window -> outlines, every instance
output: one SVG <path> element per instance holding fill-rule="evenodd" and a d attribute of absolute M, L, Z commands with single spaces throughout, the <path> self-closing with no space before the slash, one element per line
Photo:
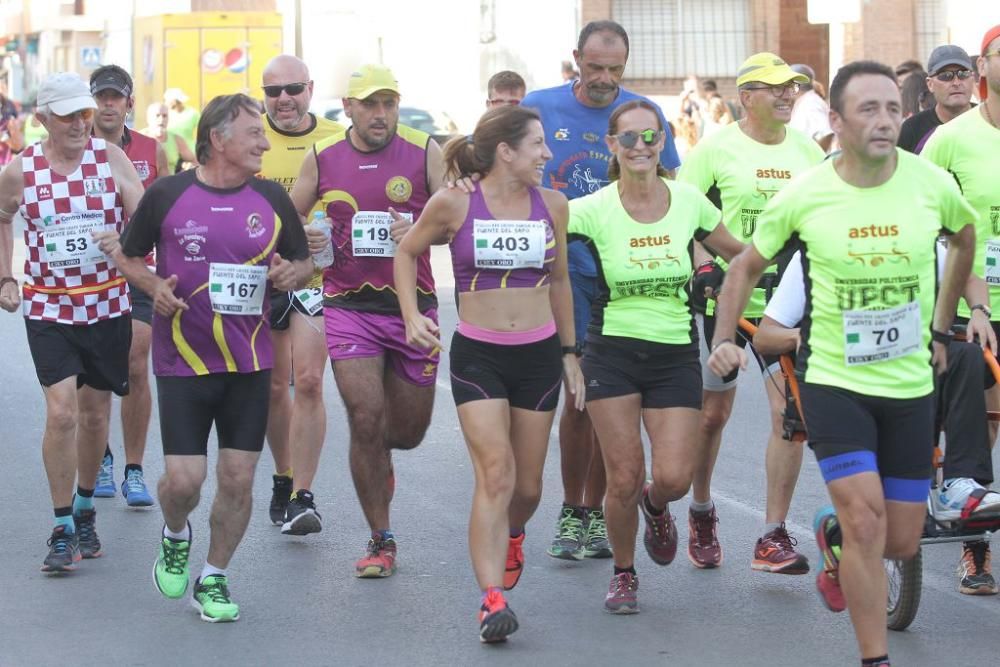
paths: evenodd
<path fill-rule="evenodd" d="M 940 45 L 949 43 L 946 21 L 946 9 L 944 0 L 917 0 L 915 8 L 915 24 L 917 59 L 926 65 L 927 59 L 934 48 Z"/>

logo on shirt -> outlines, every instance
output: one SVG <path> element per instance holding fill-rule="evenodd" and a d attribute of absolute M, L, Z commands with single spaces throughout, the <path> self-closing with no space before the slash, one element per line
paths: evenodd
<path fill-rule="evenodd" d="M 791 179 L 791 171 L 787 170 L 771 169 L 756 169 L 756 178 Z"/>
<path fill-rule="evenodd" d="M 185 262 L 202 262 L 206 261 L 206 257 L 202 253 L 203 249 L 206 243 L 206 235 L 208 232 L 208 227 L 203 225 L 199 225 L 196 221 L 188 220 L 183 227 L 174 229 L 174 234 L 177 239 L 177 243 L 183 250 L 185 254 L 183 258 Z"/>
<path fill-rule="evenodd" d="M 375 163 L 377 164 L 371 164 L 359 165 L 359 170 L 364 170 L 377 169 L 379 164 Z"/>
<path fill-rule="evenodd" d="M 210 212 L 232 212 L 234 208 L 230 207 L 215 207 L 214 206 L 210 207 Z"/>
<path fill-rule="evenodd" d="M 560 141 L 569 141 L 570 137 L 569 128 L 558 128 L 555 132 L 553 136 L 555 140 Z"/>
<path fill-rule="evenodd" d="M 263 235 L 266 231 L 263 224 L 261 215 L 257 213 L 251 213 L 246 220 L 249 238 L 253 239 L 258 238 Z"/>
<path fill-rule="evenodd" d="M 46 185 L 42 185 L 37 187 L 36 192 L 39 200 L 47 200 L 52 198 L 51 186 Z"/>
<path fill-rule="evenodd" d="M 996 235 L 1000 235 L 1000 206 L 991 206 L 989 215 L 993 234 Z"/>
<path fill-rule="evenodd" d="M 412 184 L 406 177 L 400 176 L 394 176 L 387 182 L 385 190 L 387 197 L 394 202 L 403 203 L 410 199 L 412 192 Z"/>
<path fill-rule="evenodd" d="M 631 238 L 629 244 L 631 248 L 641 248 L 666 245 L 670 244 L 670 236 L 665 234 L 661 236 L 649 236 L 638 238 Z"/>
<path fill-rule="evenodd" d="M 149 162 L 145 160 L 133 160 L 132 163 L 141 181 L 144 181 L 150 177 L 151 173 Z"/>
<path fill-rule="evenodd" d="M 871 225 L 859 228 L 853 227 L 849 229 L 849 238 L 853 239 L 862 238 L 894 237 L 899 235 L 899 230 L 897 225 L 879 225 L 871 224 Z"/>
<path fill-rule="evenodd" d="M 83 181 L 85 195 L 89 197 L 98 196 L 106 192 L 105 178 L 85 178 Z"/>
<path fill-rule="evenodd" d="M 596 143 L 600 141 L 600 137 L 598 134 L 591 132 L 586 132 L 581 136 L 586 142 Z"/>

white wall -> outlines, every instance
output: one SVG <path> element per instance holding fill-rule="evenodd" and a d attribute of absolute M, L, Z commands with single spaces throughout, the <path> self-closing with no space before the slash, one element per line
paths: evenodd
<path fill-rule="evenodd" d="M 962 46 L 969 54 L 979 54 L 982 39 L 987 30 L 993 26 L 1000 24 L 1000 3 L 995 0 L 986 1 L 982 0 L 948 0 L 947 8 L 950 42 Z"/>

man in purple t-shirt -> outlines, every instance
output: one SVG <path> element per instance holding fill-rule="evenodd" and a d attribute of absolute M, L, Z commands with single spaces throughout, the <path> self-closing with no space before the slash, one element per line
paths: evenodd
<path fill-rule="evenodd" d="M 207 471 L 207 441 L 214 423 L 219 438 L 218 487 L 210 519 L 212 527 L 207 562 L 194 586 L 193 603 L 207 622 L 238 620 L 239 607 L 231 601 L 225 570 L 246 529 L 250 513 L 253 477 L 266 432 L 273 350 L 270 338 L 268 289 L 289 290 L 304 287 L 314 270 L 300 218 L 281 185 L 253 177 L 260 171 L 262 153 L 268 149 L 259 104 L 243 94 L 216 97 L 206 107 L 199 123 L 196 150 L 199 168 L 154 182 L 141 200 L 114 257 L 125 276 L 154 299 L 153 362 L 156 377 L 165 470 L 157 489 L 165 522 L 153 574 L 158 590 L 169 599 L 183 597 L 188 585 L 188 558 L 192 537 L 188 516 L 196 508 Z M 150 272 L 143 259 L 155 246 L 157 253 L 156 274 Z"/>

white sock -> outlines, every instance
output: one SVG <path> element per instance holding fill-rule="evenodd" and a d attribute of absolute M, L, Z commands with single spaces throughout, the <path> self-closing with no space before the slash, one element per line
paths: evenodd
<path fill-rule="evenodd" d="M 714 502 L 710 499 L 706 502 L 703 503 L 692 500 L 689 506 L 692 511 L 701 513 L 710 512 L 714 507 Z"/>
<path fill-rule="evenodd" d="M 203 581 L 206 577 L 214 575 L 226 576 L 226 570 L 215 567 L 210 564 L 206 561 L 200 576 L 198 580 Z"/>
<path fill-rule="evenodd" d="M 176 533 L 172 531 L 165 524 L 163 528 L 163 536 L 172 539 L 182 541 L 190 541 L 191 535 L 190 525 L 186 523 L 183 531 Z"/>

